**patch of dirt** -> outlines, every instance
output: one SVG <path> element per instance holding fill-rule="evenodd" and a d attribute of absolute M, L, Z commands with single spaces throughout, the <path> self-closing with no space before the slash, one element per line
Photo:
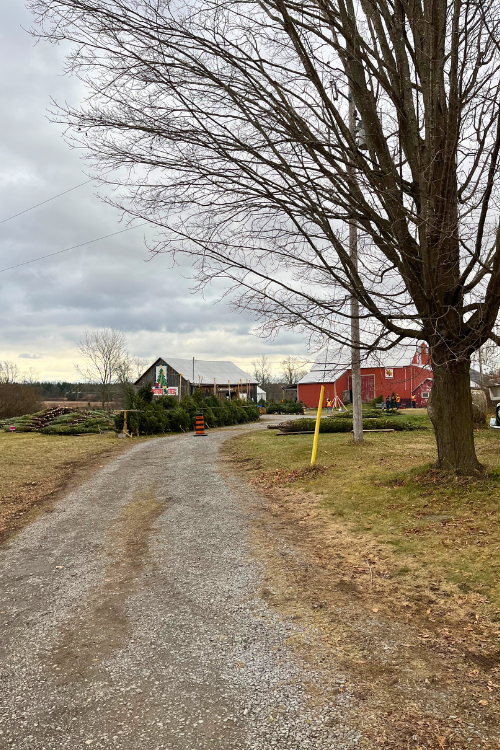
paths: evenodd
<path fill-rule="evenodd" d="M 153 491 L 146 491 L 126 505 L 109 534 L 105 549 L 111 560 L 104 577 L 104 585 L 87 600 L 82 610 L 77 611 L 65 630 L 63 637 L 47 657 L 47 662 L 60 684 L 88 679 L 90 674 L 98 669 L 102 660 L 125 644 L 130 636 L 130 628 L 125 606 L 127 600 L 140 584 L 140 576 L 148 560 L 148 541 L 156 519 L 166 508 L 165 502 L 160 502 Z"/>
<path fill-rule="evenodd" d="M 311 637 L 294 643 L 302 658 L 333 678 L 342 672 L 347 676 L 344 688 L 356 697 L 353 705 L 347 710 L 349 722 L 355 722 L 363 732 L 362 748 L 392 750 L 492 750 L 500 748 L 499 716 L 500 652 L 482 626 L 475 594 L 464 593 L 460 613 L 449 606 L 451 593 L 445 581 L 418 579 L 411 564 L 398 570 L 396 557 L 375 540 L 353 532 L 322 509 L 320 499 L 313 494 L 282 487 L 279 480 L 262 483 L 252 462 L 242 462 L 229 441 L 223 448 L 227 466 L 259 490 L 260 501 L 254 525 L 255 551 L 264 561 L 266 568 L 263 596 L 278 612 L 300 621 Z"/>

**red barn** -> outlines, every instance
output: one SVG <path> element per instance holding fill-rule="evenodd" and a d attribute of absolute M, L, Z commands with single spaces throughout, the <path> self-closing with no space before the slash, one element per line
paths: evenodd
<path fill-rule="evenodd" d="M 426 406 L 432 385 L 432 371 L 425 343 L 421 345 L 408 365 L 395 364 L 380 366 L 367 366 L 361 368 L 362 401 L 366 403 L 381 395 L 384 399 L 392 394 L 399 395 L 402 406 L 411 406 L 411 397 L 416 396 L 416 406 Z M 323 407 L 327 398 L 333 399 L 337 396 L 345 403 L 351 403 L 350 392 L 352 388 L 351 369 L 328 363 L 328 350 L 319 356 L 309 373 L 298 383 L 298 399 L 307 406 L 313 408 L 318 406 L 321 385 L 325 386 Z"/>

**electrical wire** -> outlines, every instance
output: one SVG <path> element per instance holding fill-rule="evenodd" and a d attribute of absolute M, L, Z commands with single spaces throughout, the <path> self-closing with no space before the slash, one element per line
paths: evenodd
<path fill-rule="evenodd" d="M 64 253 L 70 250 L 85 246 L 116 235 L 124 233 L 148 224 L 150 222 L 143 222 L 143 223 L 94 239 L 68 248 L 20 263 L 6 268 L 0 269 L 0 273 L 17 268 L 21 266 L 27 265 L 40 260 Z"/>
<path fill-rule="evenodd" d="M 5 219 L 0 221 L 0 225 L 8 221 L 21 215 L 49 202 L 70 192 L 92 181 L 92 178 L 84 182 L 50 198 L 42 202 L 24 210 L 9 217 Z"/>

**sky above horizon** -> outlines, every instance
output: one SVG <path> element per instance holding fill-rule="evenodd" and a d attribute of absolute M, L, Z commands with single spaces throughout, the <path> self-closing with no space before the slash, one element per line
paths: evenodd
<path fill-rule="evenodd" d="M 0 360 L 11 360 L 23 370 L 32 367 L 42 380 L 78 380 L 75 366 L 79 361 L 77 345 L 86 329 L 114 327 L 124 332 L 131 355 L 153 361 L 160 356 L 231 360 L 249 372 L 252 360 L 266 354 L 277 373 L 280 361 L 289 354 L 311 360 L 304 336 L 287 330 L 271 341 L 258 338 L 255 323 L 247 314 L 236 314 L 225 301 L 218 302 L 216 291 L 193 295 L 189 264 L 174 266 L 167 255 L 150 259 L 145 243 L 149 227 L 142 227 L 39 261 L 8 270 L 12 266 L 126 229 L 117 211 L 100 200 L 92 183 L 86 184 L 42 206 L 6 221 L 10 217 L 88 180 L 81 152 L 70 150 L 63 138 L 63 127 L 47 120 L 52 98 L 77 104 L 83 94 L 80 82 L 62 75 L 64 59 L 62 50 L 44 43 L 36 44 L 26 31 L 33 23 L 21 0 L 12 0 L 3 7 L 0 28 L 0 52 L 2 59 L 1 100 L 6 104 L 0 112 L 0 279 L 3 319 L 0 329 Z"/>

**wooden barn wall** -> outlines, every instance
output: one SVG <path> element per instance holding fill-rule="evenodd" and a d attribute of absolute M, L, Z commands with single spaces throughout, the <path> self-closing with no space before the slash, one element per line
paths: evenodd
<path fill-rule="evenodd" d="M 136 381 L 135 388 L 137 389 L 146 384 L 153 386 L 155 380 L 156 368 L 159 364 L 167 367 L 167 371 L 168 387 L 179 387 L 179 397 L 182 398 L 190 393 L 197 387 L 197 383 L 193 388 L 188 380 L 183 377 L 169 365 L 163 358 L 159 358 L 154 364 L 150 366 L 140 378 Z M 249 390 L 249 396 L 251 400 L 257 402 L 257 385 L 250 385 Z M 238 391 L 238 383 L 230 384 L 232 397 L 234 398 L 234 394 Z M 208 393 L 213 391 L 213 387 L 204 385 L 202 389 Z M 239 385 L 241 393 L 246 392 L 246 385 Z M 218 393 L 219 397 L 224 398 L 224 393 Z M 225 383 L 218 385 L 227 387 Z"/>
<path fill-rule="evenodd" d="M 142 387 L 143 385 L 148 384 L 152 387 L 155 381 L 156 369 L 157 365 L 165 365 L 167 368 L 168 387 L 179 387 L 179 396 L 181 398 L 190 393 L 190 383 L 169 365 L 167 363 L 164 359 L 160 358 L 136 381 L 136 388 Z"/>

